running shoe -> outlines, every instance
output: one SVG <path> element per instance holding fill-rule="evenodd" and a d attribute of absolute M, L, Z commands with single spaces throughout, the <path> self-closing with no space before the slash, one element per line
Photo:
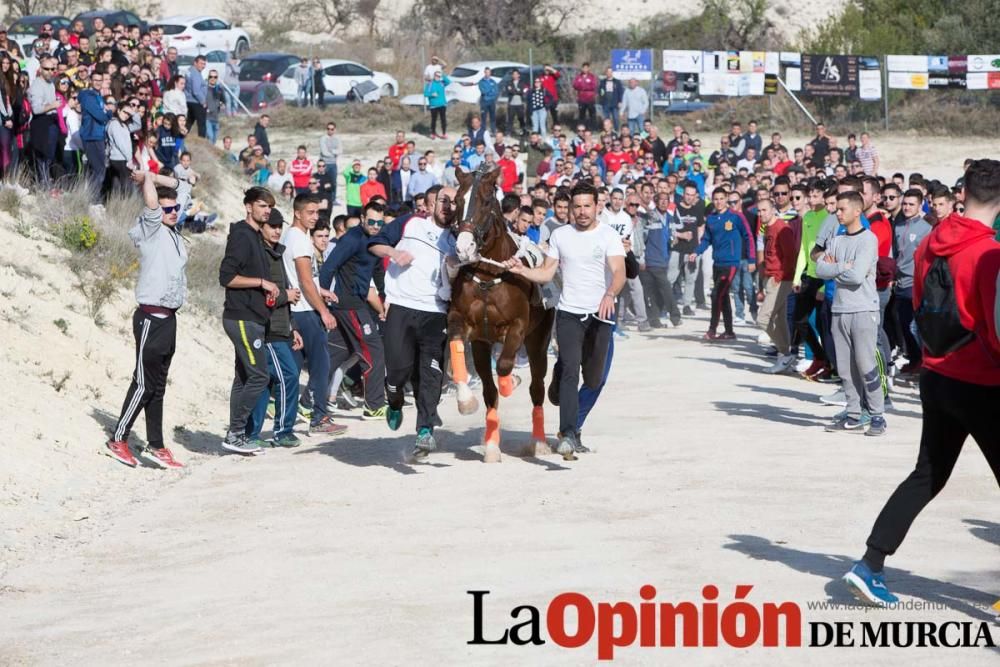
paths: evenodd
<path fill-rule="evenodd" d="M 561 455 L 564 460 L 576 460 L 576 440 L 573 434 L 565 434 L 560 437 L 556 452 Z"/>
<path fill-rule="evenodd" d="M 671 317 L 670 315 L 670 320 L 673 327 L 679 327 L 682 323 L 683 321 L 681 317 L 672 315 Z"/>
<path fill-rule="evenodd" d="M 436 442 L 430 429 L 425 427 L 419 430 L 414 446 L 413 455 L 418 458 L 423 457 L 436 450 Z"/>
<path fill-rule="evenodd" d="M 585 453 L 592 453 L 592 450 L 584 445 L 582 442 L 582 433 L 577 432 L 575 439 L 575 445 L 574 450 L 576 454 Z"/>
<path fill-rule="evenodd" d="M 399 429 L 403 420 L 403 413 L 402 409 L 395 409 L 387 405 L 385 415 L 386 422 L 391 431 L 395 431 Z"/>
<path fill-rule="evenodd" d="M 707 304 L 703 303 L 697 303 L 696 306 L 698 310 L 703 310 L 707 311 L 711 309 L 710 308 Z"/>
<path fill-rule="evenodd" d="M 272 443 L 259 437 L 247 437 L 247 443 L 251 446 L 261 450 L 273 447 L 272 446 Z"/>
<path fill-rule="evenodd" d="M 820 397 L 820 402 L 829 405 L 845 407 L 846 405 L 846 395 L 843 389 L 840 389 L 832 394 Z"/>
<path fill-rule="evenodd" d="M 826 369 L 812 377 L 813 380 L 820 383 L 831 384 L 836 384 L 841 382 L 841 379 L 837 373 L 831 369 Z"/>
<path fill-rule="evenodd" d="M 347 426 L 334 423 L 328 415 L 323 417 L 316 423 L 310 425 L 306 435 L 327 435 L 334 436 L 342 434 L 347 431 Z"/>
<path fill-rule="evenodd" d="M 268 405 L 266 410 L 266 414 L 267 418 L 272 419 L 275 417 L 275 402 L 273 398 L 269 400 Z"/>
<path fill-rule="evenodd" d="M 280 448 L 293 448 L 301 445 L 301 440 L 292 433 L 288 433 L 275 437 L 272 441 L 272 446 Z"/>
<path fill-rule="evenodd" d="M 222 448 L 229 451 L 241 454 L 253 454 L 261 451 L 259 447 L 255 447 L 250 444 L 244 434 L 228 433 L 222 443 Z"/>
<path fill-rule="evenodd" d="M 862 409 L 860 420 L 863 426 L 868 426 L 870 423 L 872 418 L 868 410 Z M 836 422 L 845 419 L 848 415 L 846 408 L 831 418 L 831 422 Z"/>
<path fill-rule="evenodd" d="M 185 466 L 177 461 L 170 450 L 165 447 L 156 448 L 148 447 L 142 452 L 144 456 L 158 466 L 165 468 L 182 468 Z"/>
<path fill-rule="evenodd" d="M 887 423 L 883 416 L 879 415 L 875 415 L 871 417 L 870 424 L 864 435 L 868 436 L 877 437 L 885 434 L 887 427 Z"/>
<path fill-rule="evenodd" d="M 482 382 L 481 378 L 477 376 L 474 376 L 469 379 L 468 385 L 471 390 L 477 390 L 482 388 Z"/>
<path fill-rule="evenodd" d="M 126 465 L 133 467 L 138 466 L 138 461 L 133 454 L 127 442 L 123 441 L 117 441 L 109 440 L 106 444 L 106 449 L 105 454 Z"/>
<path fill-rule="evenodd" d="M 744 325 L 747 323 L 745 318 L 742 316 L 736 316 L 733 320 L 734 325 Z"/>
<path fill-rule="evenodd" d="M 682 310 L 682 315 L 687 316 L 694 316 L 695 314 L 694 310 L 689 306 L 684 306 Z"/>
<path fill-rule="evenodd" d="M 621 340 L 625 340 L 629 339 L 629 335 L 624 331 L 622 329 L 616 328 L 613 333 L 616 338 Z"/>
<path fill-rule="evenodd" d="M 779 355 L 774 364 L 770 367 L 766 368 L 763 372 L 770 374 L 778 374 L 786 372 L 789 370 L 795 361 L 795 356 L 788 354 L 786 355 Z"/>
<path fill-rule="evenodd" d="M 864 424 L 861 419 L 856 418 L 845 415 L 844 417 L 836 421 L 830 423 L 825 426 L 824 430 L 828 432 L 862 432 L 864 428 Z"/>
<path fill-rule="evenodd" d="M 312 414 L 312 408 L 311 408 L 300 403 L 298 406 L 298 413 L 302 418 L 307 419 L 311 418 Z"/>
<path fill-rule="evenodd" d="M 883 572 L 874 573 L 863 561 L 858 561 L 842 579 L 854 597 L 863 603 L 876 606 L 883 607 L 899 602 L 898 598 L 890 592 L 885 584 Z"/>
<path fill-rule="evenodd" d="M 658 319 L 649 319 L 648 322 L 649 326 L 653 329 L 658 329 L 665 328 L 663 323 Z"/>
<path fill-rule="evenodd" d="M 720 335 L 713 331 L 708 331 L 702 336 L 703 340 L 708 340 L 713 341 L 719 339 Z"/>
<path fill-rule="evenodd" d="M 761 332 L 758 336 L 756 340 L 757 344 L 763 346 L 768 347 L 772 347 L 770 336 L 765 332 Z"/>
<path fill-rule="evenodd" d="M 362 419 L 370 421 L 386 419 L 387 417 L 388 407 L 385 405 L 376 409 L 372 409 L 365 407 L 362 413 Z"/>
<path fill-rule="evenodd" d="M 355 409 L 359 406 L 359 402 L 352 396 L 345 394 L 339 395 L 336 400 L 336 409 L 343 411 L 350 411 Z"/>
<path fill-rule="evenodd" d="M 724 332 L 718 336 L 718 340 L 735 340 L 738 338 L 734 332 Z"/>
<path fill-rule="evenodd" d="M 814 359 L 805 371 L 801 374 L 808 379 L 813 379 L 813 376 L 827 368 L 827 363 L 819 359 Z"/>

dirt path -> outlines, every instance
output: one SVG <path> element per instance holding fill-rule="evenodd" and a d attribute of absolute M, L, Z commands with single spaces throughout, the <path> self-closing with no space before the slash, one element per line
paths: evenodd
<path fill-rule="evenodd" d="M 486 607 L 487 636 L 499 635 L 515 605 L 531 604 L 543 610 L 560 591 L 581 591 L 596 600 L 639 602 L 638 588 L 652 583 L 660 601 L 701 601 L 702 585 L 719 585 L 722 603 L 731 601 L 736 584 L 753 584 L 751 603 L 791 600 L 802 604 L 804 620 L 984 620 L 997 591 L 1000 530 L 995 484 L 974 446 L 962 457 L 949 486 L 920 519 L 890 571 L 890 583 L 907 599 L 951 608 L 874 614 L 857 611 L 808 611 L 806 601 L 848 601 L 839 585 L 831 584 L 860 553 L 871 521 L 887 495 L 913 464 L 919 428 L 919 406 L 912 388 L 900 390 L 885 438 L 825 434 L 819 424 L 836 411 L 815 401 L 831 388 L 786 377 L 766 377 L 749 327 L 732 346 L 709 346 L 695 339 L 705 325 L 694 321 L 660 336 L 637 336 L 619 345 L 609 385 L 584 434 L 599 451 L 574 462 L 508 457 L 497 467 L 478 462 L 482 414 L 459 418 L 450 399 L 444 406 L 443 450 L 422 465 L 408 466 L 400 456 L 411 440 L 412 412 L 397 437 L 380 424 L 351 421 L 350 437 L 250 459 L 229 456 L 203 461 L 175 484 L 151 487 L 149 497 L 103 517 L 82 542 L 52 548 L 9 572 L 0 587 L 0 663 L 85 664 L 340 664 L 574 663 L 595 661 L 595 642 L 575 651 L 554 647 L 472 646 L 472 601 L 466 590 L 491 590 Z M 803 664 L 804 654 L 757 649 L 684 652 L 685 663 L 717 664 L 721 655 L 748 664 Z M 531 429 L 524 386 L 503 407 L 505 451 L 512 451 Z M 941 650 L 880 651 L 877 655 L 914 664 L 941 664 Z M 674 651 L 631 648 L 617 654 L 628 661 L 662 665 Z M 980 648 L 947 652 L 964 665 L 995 663 L 998 654 Z M 810 650 L 809 662 L 841 664 L 857 652 Z M 547 407 L 549 432 L 555 430 L 556 408 Z"/>

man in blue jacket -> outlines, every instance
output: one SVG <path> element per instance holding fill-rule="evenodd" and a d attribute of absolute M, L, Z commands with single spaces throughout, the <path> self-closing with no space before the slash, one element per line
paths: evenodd
<path fill-rule="evenodd" d="M 478 82 L 478 88 L 480 92 L 480 114 L 485 122 L 488 118 L 490 132 L 495 134 L 496 130 L 496 105 L 499 94 L 499 87 L 496 81 L 492 77 L 492 73 L 491 68 L 487 67 L 484 70 L 482 79 Z"/>
<path fill-rule="evenodd" d="M 672 225 L 679 224 L 675 215 L 671 210 L 671 196 L 667 193 L 662 193 L 656 196 L 656 207 L 647 212 L 643 232 L 645 236 L 644 263 L 640 264 L 639 278 L 643 285 L 644 292 L 650 299 L 654 307 L 650 312 L 649 323 L 654 328 L 664 327 L 660 318 L 668 314 L 674 327 L 681 325 L 682 318 L 673 293 L 672 285 L 668 279 Z M 661 306 L 659 314 L 655 316 L 657 303 Z"/>
<path fill-rule="evenodd" d="M 728 191 L 723 188 L 717 188 L 712 195 L 712 203 L 714 211 L 707 217 L 704 234 L 695 252 L 688 256 L 689 261 L 693 261 L 711 245 L 713 252 L 713 286 L 711 313 L 709 329 L 703 337 L 707 340 L 731 340 L 736 338 L 733 328 L 732 308 L 729 298 L 731 284 L 740 266 L 744 246 L 753 247 L 747 229 L 740 216 L 729 208 L 727 203 Z M 748 269 L 752 274 L 756 269 L 755 254 L 751 254 Z M 716 333 L 721 313 L 726 331 L 722 334 Z"/>
<path fill-rule="evenodd" d="M 113 108 L 107 105 L 100 91 L 103 86 L 106 73 L 99 65 L 90 77 L 90 87 L 80 92 L 78 97 L 81 107 L 81 125 L 80 134 L 88 164 L 88 174 L 93 198 L 99 197 L 103 188 L 106 169 L 106 145 L 105 134 L 106 126 L 113 114 Z"/>
<path fill-rule="evenodd" d="M 598 91 L 598 99 L 600 103 L 603 117 L 613 119 L 615 132 L 617 133 L 619 129 L 619 117 L 618 110 L 621 103 L 624 91 L 623 84 L 618 79 L 614 78 L 612 69 L 608 67 L 605 72 L 605 77 L 599 82 Z"/>
<path fill-rule="evenodd" d="M 364 207 L 360 224 L 352 228 L 339 239 L 332 252 L 324 262 L 319 273 L 320 287 L 327 290 L 335 277 L 333 292 L 337 296 L 330 309 L 337 322 L 337 327 L 331 331 L 329 340 L 331 368 L 335 373 L 338 367 L 346 371 L 354 364 L 350 362 L 355 357 L 361 362 L 365 401 L 362 418 L 366 420 L 382 420 L 386 418 L 385 377 L 385 364 L 384 347 L 379 327 L 367 302 L 375 268 L 380 259 L 368 251 L 369 239 L 380 232 L 384 224 L 385 205 L 376 201 L 369 201 Z"/>

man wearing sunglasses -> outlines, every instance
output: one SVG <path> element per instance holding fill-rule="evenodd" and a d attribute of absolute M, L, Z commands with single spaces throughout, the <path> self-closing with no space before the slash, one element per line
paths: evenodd
<path fill-rule="evenodd" d="M 330 310 L 337 321 L 337 327 L 330 331 L 330 357 L 332 369 L 342 368 L 346 372 L 354 358 L 361 362 L 365 401 L 362 418 L 369 420 L 386 419 L 384 347 L 379 328 L 367 303 L 374 271 L 379 259 L 368 251 L 369 239 L 379 233 L 384 223 L 385 206 L 377 201 L 369 201 L 363 208 L 360 225 L 349 229 L 338 241 L 335 247 L 320 269 L 320 286 L 327 289 L 336 277 L 333 293 L 337 296 Z"/>
<path fill-rule="evenodd" d="M 132 179 L 141 186 L 145 208 L 128 235 L 139 251 L 139 273 L 135 291 L 138 305 L 132 319 L 136 350 L 135 370 L 111 439 L 106 444 L 107 455 L 133 468 L 139 463 L 128 443 L 130 431 L 140 412 L 146 412 L 147 448 L 138 452 L 148 461 L 165 468 L 183 468 L 164 445 L 162 429 L 163 402 L 167 381 L 167 374 L 176 344 L 176 311 L 184 305 L 187 294 L 186 268 L 187 256 L 185 243 L 175 228 L 179 209 L 176 192 L 177 182 L 175 178 L 146 172 L 132 172 Z"/>
<path fill-rule="evenodd" d="M 41 58 L 37 76 L 30 85 L 28 95 L 33 114 L 30 125 L 30 142 L 35 151 L 38 177 L 43 187 L 48 187 L 51 181 L 51 169 L 57 147 L 58 129 L 56 114 L 60 104 L 56 97 L 56 90 L 53 81 L 57 65 L 56 58 L 49 56 Z"/>

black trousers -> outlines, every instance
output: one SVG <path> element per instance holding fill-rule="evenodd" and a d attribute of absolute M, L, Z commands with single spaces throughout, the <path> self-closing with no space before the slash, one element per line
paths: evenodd
<path fill-rule="evenodd" d="M 136 346 L 136 362 L 132 380 L 126 395 L 113 436 L 114 441 L 127 441 L 134 423 L 140 412 L 145 412 L 148 447 L 162 448 L 164 444 L 162 430 L 163 402 L 170 364 L 175 351 L 176 337 L 176 317 L 156 318 L 137 309 L 133 315 L 133 330 Z"/>
<path fill-rule="evenodd" d="M 585 125 L 589 129 L 594 129 L 596 126 L 596 114 L 595 103 L 592 102 L 588 103 L 578 103 L 579 118 L 578 122 Z"/>
<path fill-rule="evenodd" d="M 447 107 L 442 106 L 440 107 L 434 107 L 430 108 L 431 120 L 431 134 L 437 134 L 437 123 L 440 122 L 441 128 L 441 134 L 446 135 L 447 133 L 447 122 L 446 113 Z"/>
<path fill-rule="evenodd" d="M 513 134 L 514 130 L 513 120 L 516 118 L 520 124 L 520 129 L 522 134 L 527 133 L 527 128 L 525 120 L 525 109 L 524 105 L 507 105 L 506 110 L 506 120 L 505 129 L 508 134 Z"/>
<path fill-rule="evenodd" d="M 815 359 L 824 362 L 828 361 L 828 356 L 808 319 L 821 302 L 816 301 L 816 294 L 824 285 L 824 281 L 820 279 L 804 276 L 800 285 L 800 290 L 795 299 L 795 309 L 793 317 L 793 327 L 791 346 L 796 347 L 804 341 L 811 349 Z"/>
<path fill-rule="evenodd" d="M 385 380 L 386 372 L 384 347 L 382 338 L 369 308 L 365 307 L 358 310 L 336 309 L 330 310 L 337 321 L 337 327 L 329 332 L 329 352 L 332 371 L 344 366 L 352 357 L 356 357 L 361 365 L 366 407 L 372 410 L 379 409 L 385 405 Z"/>
<path fill-rule="evenodd" d="M 193 129 L 196 122 L 198 129 L 198 136 L 205 139 L 207 130 L 206 119 L 206 110 L 204 106 L 198 103 L 189 103 L 187 104 L 188 116 L 188 123 L 189 129 Z"/>
<path fill-rule="evenodd" d="M 558 310 L 556 316 L 556 334 L 558 345 L 558 357 L 553 373 L 554 382 L 558 377 L 560 420 L 559 432 L 564 435 L 577 432 L 579 405 L 580 376 L 582 371 L 584 386 L 594 390 L 600 387 L 604 376 L 605 364 L 613 329 L 612 324 L 598 319 L 595 315 L 580 315 Z"/>
<path fill-rule="evenodd" d="M 966 440 L 970 434 L 979 446 L 1000 486 L 1000 433 L 995 412 L 1000 402 L 1000 386 L 984 386 L 963 382 L 923 369 L 920 376 L 920 393 L 922 409 L 922 431 L 918 456 L 915 468 L 890 497 L 876 520 L 867 542 L 868 549 L 865 558 L 876 570 L 880 569 L 885 556 L 894 554 L 903 541 L 911 525 L 921 511 L 945 486 Z"/>
<path fill-rule="evenodd" d="M 386 317 L 384 329 L 386 376 L 386 392 L 389 406 L 397 410 L 403 407 L 406 382 L 411 382 L 417 411 L 416 431 L 425 428 L 432 429 L 441 424 L 437 411 L 442 389 L 445 347 L 447 340 L 447 317 L 445 313 L 422 311 L 392 304 Z"/>
<path fill-rule="evenodd" d="M 739 266 L 723 267 L 715 265 L 713 269 L 713 283 L 712 300 L 709 331 L 716 332 L 721 315 L 726 333 L 733 333 L 733 322 L 732 307 L 729 296 L 732 283 L 739 270 Z"/>
<path fill-rule="evenodd" d="M 650 320 L 657 320 L 665 314 L 669 315 L 671 319 L 675 321 L 681 318 L 681 314 L 674 296 L 673 289 L 668 279 L 668 269 L 664 267 L 651 267 L 647 266 L 645 270 L 640 271 L 639 276 L 647 302 L 647 315 Z"/>
<path fill-rule="evenodd" d="M 895 296 L 894 305 L 899 327 L 901 332 L 907 358 L 911 362 L 918 363 L 922 362 L 922 348 L 913 335 L 910 328 L 914 315 L 911 290 L 899 291 Z"/>

